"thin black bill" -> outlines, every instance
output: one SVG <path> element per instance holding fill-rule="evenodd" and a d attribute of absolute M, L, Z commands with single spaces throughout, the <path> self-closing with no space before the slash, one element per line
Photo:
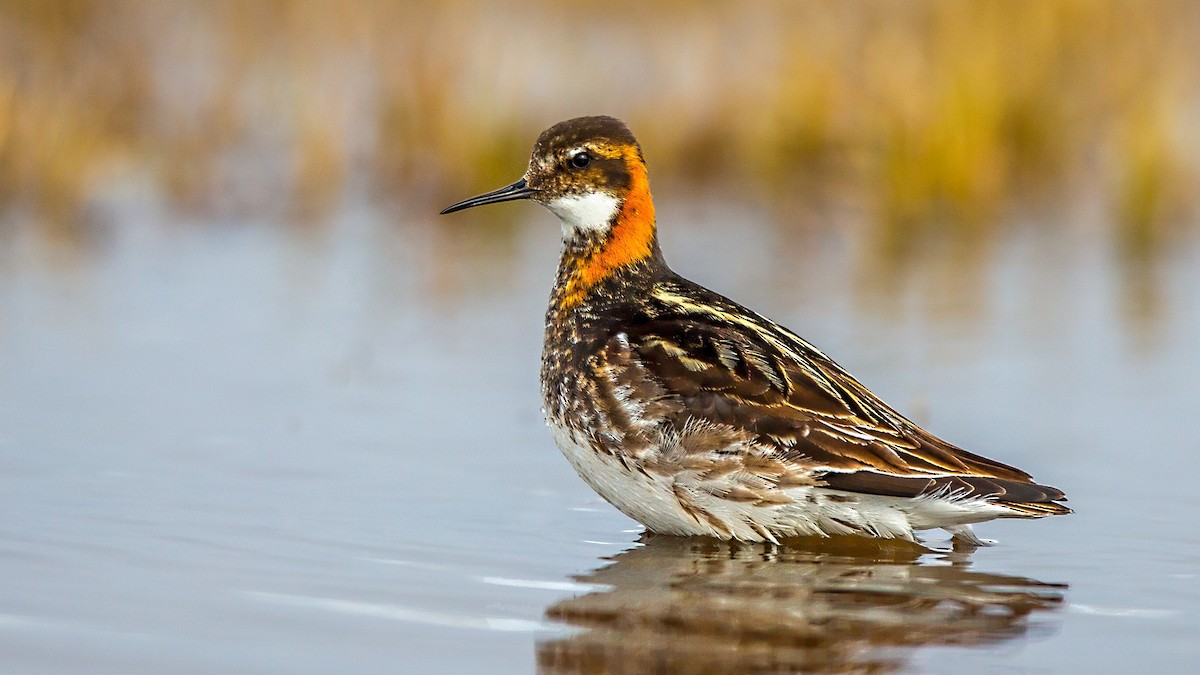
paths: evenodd
<path fill-rule="evenodd" d="M 528 198 L 537 191 L 528 187 L 525 179 L 521 179 L 511 185 L 461 201 L 443 209 L 439 214 L 446 214 L 478 206 Z"/>

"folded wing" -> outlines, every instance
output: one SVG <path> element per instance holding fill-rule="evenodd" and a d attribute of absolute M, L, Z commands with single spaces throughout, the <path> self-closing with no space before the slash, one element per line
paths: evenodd
<path fill-rule="evenodd" d="M 985 497 L 1007 503 L 1029 505 L 1039 515 L 1069 511 L 1053 501 L 1064 499 L 1062 491 L 1034 483 L 1027 472 L 963 450 L 928 433 L 881 401 L 837 364 L 796 335 L 718 295 L 682 280 L 656 289 L 643 320 L 629 324 L 623 341 L 640 364 L 681 405 L 673 406 L 671 422 L 681 428 L 692 420 L 701 419 L 754 433 L 760 443 L 773 445 L 780 460 L 808 467 L 830 488 L 852 492 L 908 497 L 938 494 L 966 497 Z"/>

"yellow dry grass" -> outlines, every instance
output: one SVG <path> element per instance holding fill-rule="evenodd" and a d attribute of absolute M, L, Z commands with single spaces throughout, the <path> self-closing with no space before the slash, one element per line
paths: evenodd
<path fill-rule="evenodd" d="M 362 185 L 379 195 L 439 203 L 466 190 L 494 187 L 516 176 L 534 133 L 566 116 L 603 112 L 625 117 L 646 143 L 655 174 L 730 182 L 762 198 L 785 202 L 822 184 L 832 185 L 864 204 L 887 241 L 903 241 L 915 229 L 976 231 L 997 222 L 1012 199 L 1090 191 L 1109 196 L 1113 226 L 1133 248 L 1151 246 L 1197 213 L 1200 4 L 1176 1 L 1035 0 L 711 3 L 652 2 L 342 3 L 307 0 L 192 3 L 2 0 L 0 18 L 0 213 L 31 212 L 50 220 L 68 220 L 124 180 L 148 183 L 179 206 L 322 209 Z"/>

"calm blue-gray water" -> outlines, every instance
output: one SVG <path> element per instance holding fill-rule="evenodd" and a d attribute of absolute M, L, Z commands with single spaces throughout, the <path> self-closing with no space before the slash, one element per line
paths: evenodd
<path fill-rule="evenodd" d="M 1018 218 L 987 241 L 929 243 L 898 265 L 875 259 L 869 236 L 841 226 L 788 230 L 746 205 L 686 204 L 677 199 L 658 206 L 664 250 L 675 269 L 786 324 L 826 351 L 887 400 L 953 442 L 1028 470 L 1069 493 L 1072 517 L 985 524 L 977 532 L 1000 543 L 966 553 L 931 532 L 928 551 L 841 543 L 793 549 L 643 537 L 638 526 L 597 498 L 573 473 L 542 426 L 537 380 L 543 309 L 557 255 L 558 224 L 532 204 L 510 205 L 460 218 L 346 207 L 324 227 L 180 214 L 114 203 L 78 237 L 63 241 L 17 225 L 0 230 L 0 671 L 7 673 L 664 672 L 827 670 L 864 671 L 1179 672 L 1200 667 L 1200 498 L 1196 488 L 1200 467 L 1200 245 L 1186 240 L 1149 262 L 1125 259 L 1082 206 L 1067 227 Z"/>

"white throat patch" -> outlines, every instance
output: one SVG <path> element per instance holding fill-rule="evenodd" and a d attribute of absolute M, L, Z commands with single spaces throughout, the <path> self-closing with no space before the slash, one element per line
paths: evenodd
<path fill-rule="evenodd" d="M 547 204 L 547 208 L 560 219 L 564 236 L 568 236 L 574 231 L 600 231 L 608 229 L 611 221 L 617 211 L 619 203 L 618 199 L 603 192 L 591 192 L 586 194 L 561 197 Z"/>

